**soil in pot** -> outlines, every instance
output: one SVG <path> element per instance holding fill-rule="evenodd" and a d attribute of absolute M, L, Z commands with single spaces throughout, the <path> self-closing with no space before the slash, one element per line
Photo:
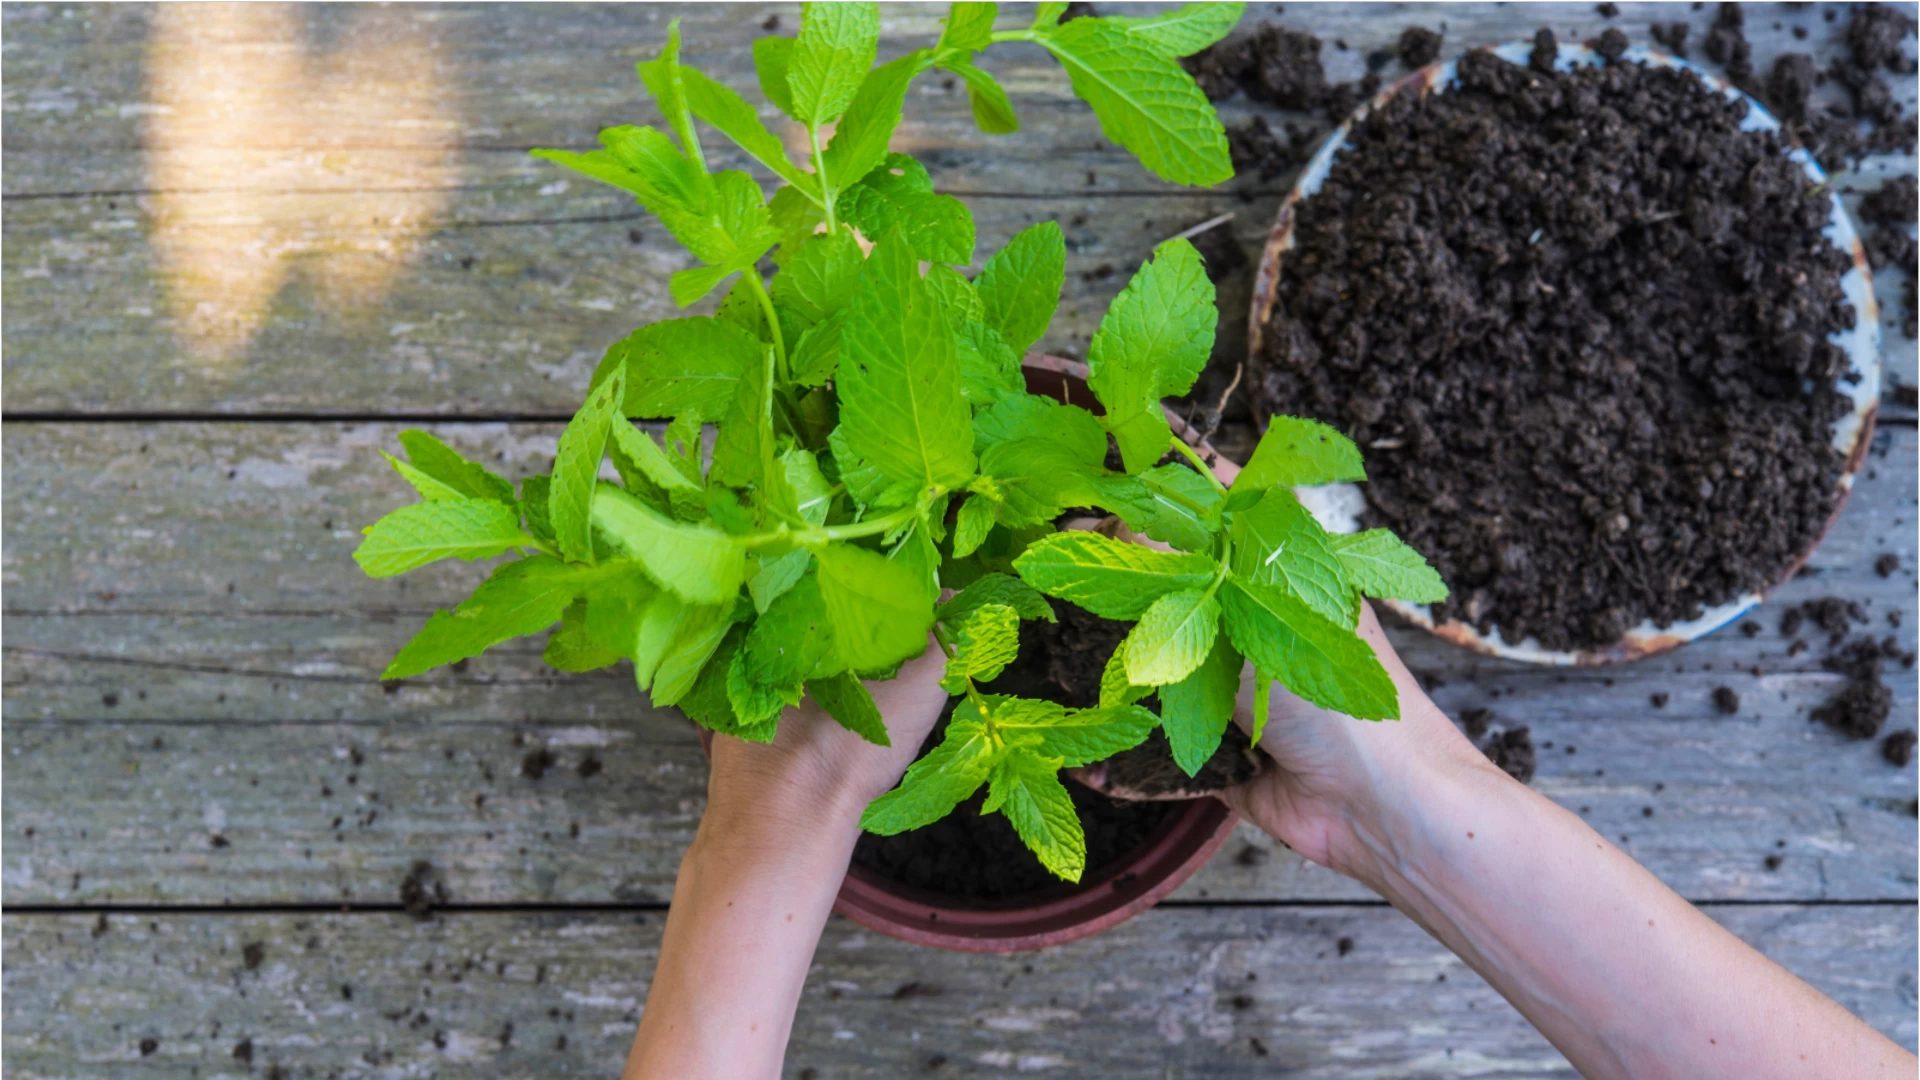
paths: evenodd
<path fill-rule="evenodd" d="M 853 864 L 907 885 L 944 894 L 990 900 L 1059 887 L 1063 884 L 1040 865 L 1001 813 L 980 814 L 984 788 L 948 816 L 920 829 L 890 837 L 862 834 L 855 847 Z M 1108 657 L 1129 626 L 1100 619 L 1066 603 L 1054 602 L 1059 623 L 1022 622 L 1019 657 L 984 691 L 1055 700 L 1074 708 L 1097 705 L 1100 674 Z M 1086 833 L 1088 876 L 1132 853 L 1174 810 L 1174 803 L 1116 801 L 1063 777 Z M 946 724 L 944 717 L 920 749 L 922 756 L 942 741 Z"/>
<path fill-rule="evenodd" d="M 1854 323 L 1838 282 L 1850 263 L 1822 237 L 1830 206 L 1771 134 L 1740 131 L 1745 106 L 1709 92 L 1692 73 L 1625 62 L 1548 74 L 1473 51 L 1459 61 L 1460 85 L 1441 93 L 1403 93 L 1356 125 L 1321 190 L 1295 207 L 1295 247 L 1285 252 L 1252 388 L 1259 409 L 1317 417 L 1349 431 L 1369 457 L 1366 524 L 1388 526 L 1431 559 L 1454 592 L 1435 614 L 1558 650 L 1606 646 L 1644 619 L 1665 626 L 1771 584 L 1817 540 L 1836 503 L 1843 458 L 1832 446 L 1832 424 L 1849 406 L 1836 384 L 1849 365 L 1827 336 Z"/>

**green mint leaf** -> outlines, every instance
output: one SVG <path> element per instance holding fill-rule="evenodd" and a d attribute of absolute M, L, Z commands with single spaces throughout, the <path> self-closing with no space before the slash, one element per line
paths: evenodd
<path fill-rule="evenodd" d="M 657 708 L 678 704 L 693 686 L 733 626 L 734 604 L 686 605 L 670 593 L 662 592 L 648 607 L 639 624 L 634 655 L 636 682 L 640 689 L 650 691 L 651 701 Z M 719 673 L 724 680 L 724 665 Z"/>
<path fill-rule="evenodd" d="M 878 237 L 897 229 L 920 259 L 933 263 L 966 264 L 971 261 L 975 238 L 973 219 L 963 203 L 955 197 L 935 193 L 925 167 L 907 155 L 890 152 L 880 164 L 842 192 L 837 201 L 837 213 L 869 237 Z"/>
<path fill-rule="evenodd" d="M 1024 393 L 1010 396 L 980 413 L 975 420 L 977 449 L 983 450 L 1000 443 L 1041 441 L 1055 444 L 1067 458 L 1087 467 L 1098 466 L 1106 454 L 1106 436 L 1097 419 L 1084 409 L 1038 395 Z"/>
<path fill-rule="evenodd" d="M 1254 679 L 1254 698 L 1250 740 L 1257 745 L 1262 736 L 1270 715 L 1272 678 L 1256 669 Z"/>
<path fill-rule="evenodd" d="M 1006 344 L 999 334 L 983 322 L 968 320 L 956 326 L 956 344 L 963 394 L 970 405 L 977 408 L 995 404 L 1007 398 L 1027 394 L 1018 354 Z"/>
<path fill-rule="evenodd" d="M 1065 264 L 1065 241 L 1059 223 L 1049 220 L 1032 225 L 1014 236 L 1005 247 L 988 260 L 974 284 L 985 309 L 984 321 L 999 333 L 1016 354 L 1025 354 L 1044 335 L 1056 312 L 1064 284 Z"/>
<path fill-rule="evenodd" d="M 1170 463 L 1143 472 L 1137 477 L 1143 497 L 1139 522 L 1129 519 L 1128 524 L 1152 538 L 1189 552 L 1204 549 L 1221 527 L 1223 496 L 1206 478 L 1182 464 Z"/>
<path fill-rule="evenodd" d="M 1372 529 L 1357 534 L 1329 536 L 1329 541 L 1353 588 L 1368 596 L 1401 599 L 1416 603 L 1436 603 L 1449 597 L 1449 588 L 1421 555 L 1386 529 Z"/>
<path fill-rule="evenodd" d="M 971 111 L 977 127 L 986 134 L 1010 134 L 1020 130 L 1019 120 L 1005 91 L 990 73 L 968 62 L 952 60 L 942 66 L 960 76 L 967 86 Z"/>
<path fill-rule="evenodd" d="M 842 673 L 828 678 L 811 680 L 806 685 L 806 692 L 819 706 L 844 727 L 875 746 L 890 747 L 891 743 L 881 714 L 870 693 L 862 682 L 850 673 Z"/>
<path fill-rule="evenodd" d="M 1084 872 L 1086 856 L 1084 833 L 1070 796 L 1058 778 L 1059 759 L 1042 757 L 1025 748 L 1013 750 L 996 763 L 989 775 L 989 795 L 982 812 L 997 809 L 1006 816 L 1025 845 L 1035 854 L 1046 869 L 1066 881 L 1078 882 Z"/>
<path fill-rule="evenodd" d="M 1037 31 L 1047 31 L 1059 27 L 1061 19 L 1070 7 L 1070 3 L 1062 2 L 1045 2 L 1037 5 L 1032 30 Z"/>
<path fill-rule="evenodd" d="M 520 516 L 516 507 L 486 499 L 458 499 L 422 502 L 401 507 L 380 518 L 353 553 L 365 573 L 374 578 L 391 577 L 445 558 L 460 558 L 469 561 L 497 556 L 514 547 L 534 547 L 534 540 L 520 529 Z"/>
<path fill-rule="evenodd" d="M 990 500 L 975 494 L 962 504 L 958 512 L 954 533 L 953 554 L 954 559 L 966 558 L 978 549 L 995 522 L 994 507 Z"/>
<path fill-rule="evenodd" d="M 667 41 L 657 59 L 637 63 L 636 70 L 644 86 L 657 100 L 662 113 L 678 137 L 683 150 L 695 164 L 704 167 L 698 138 L 692 124 L 679 58 L 681 44 L 679 18 L 670 20 Z"/>
<path fill-rule="evenodd" d="M 838 476 L 858 505 L 869 510 L 903 506 L 913 501 L 921 489 L 912 481 L 894 481 L 864 459 L 848 440 L 847 428 L 843 425 L 831 431 L 828 442 Z"/>
<path fill-rule="evenodd" d="M 1274 416 L 1247 464 L 1235 479 L 1231 489 L 1236 493 L 1272 487 L 1289 488 L 1366 480 L 1362 455 L 1353 442 L 1334 428 L 1313 420 L 1283 416 Z"/>
<path fill-rule="evenodd" d="M 1308 702 L 1359 719 L 1398 719 L 1400 714 L 1395 687 L 1369 646 L 1352 632 L 1325 618 L 1294 596 L 1275 586 L 1230 578 L 1220 592 L 1226 630 L 1234 646 L 1262 672 Z"/>
<path fill-rule="evenodd" d="M 833 647 L 832 631 L 816 575 L 807 575 L 779 597 L 750 626 L 741 655 L 745 674 L 751 682 L 764 686 L 798 688 Z"/>
<path fill-rule="evenodd" d="M 1003 605 L 1014 609 L 1022 619 L 1036 619 L 1052 623 L 1057 621 L 1053 610 L 1043 595 L 1019 579 L 1003 573 L 989 573 L 981 576 L 939 607 L 938 618 L 951 627 L 963 622 L 970 613 L 986 605 Z"/>
<path fill-rule="evenodd" d="M 834 492 L 832 486 L 824 476 L 812 451 L 796 447 L 781 453 L 769 497 L 779 509 L 812 525 L 823 525 L 830 511 Z"/>
<path fill-rule="evenodd" d="M 555 548 L 556 544 L 549 513 L 550 476 L 530 476 L 522 479 L 519 509 L 524 516 L 529 533 L 549 549 Z"/>
<path fill-rule="evenodd" d="M 702 486 L 688 478 L 653 438 L 622 418 L 611 419 L 609 449 L 627 487 L 633 488 L 637 479 L 665 493 L 677 513 L 685 517 L 685 511 L 700 504 Z"/>
<path fill-rule="evenodd" d="M 1208 591 L 1187 589 L 1162 596 L 1149 607 L 1126 638 L 1127 676 L 1132 685 L 1163 686 L 1183 680 L 1205 660 L 1218 634 L 1220 611 L 1219 603 Z"/>
<path fill-rule="evenodd" d="M 622 412 L 628 417 L 661 419 L 676 418 L 695 425 L 719 420 L 732 405 L 742 369 L 761 360 L 764 346 L 756 337 L 734 325 L 713 318 L 697 317 L 658 322 L 642 328 L 611 348 L 596 371 L 592 384 L 597 387 L 616 370 L 626 370 L 626 390 Z"/>
<path fill-rule="evenodd" d="M 956 323 L 980 320 L 984 314 L 984 307 L 971 282 L 950 266 L 934 264 L 926 272 L 923 281 L 939 306 L 946 312 L 950 321 Z"/>
<path fill-rule="evenodd" d="M 783 235 L 773 224 L 771 212 L 757 183 L 745 172 L 727 171 L 711 175 L 705 187 L 704 198 L 695 205 L 653 207 L 656 216 L 687 249 L 708 266 L 675 273 L 670 280 L 670 291 L 676 303 L 683 308 L 703 297 L 729 275 L 750 269 Z"/>
<path fill-rule="evenodd" d="M 801 386 L 825 386 L 837 374 L 844 343 L 845 329 L 850 317 L 850 308 L 841 308 L 801 334 L 791 351 L 789 365 L 792 382 Z"/>
<path fill-rule="evenodd" d="M 632 193 L 648 210 L 658 215 L 667 210 L 690 214 L 704 203 L 708 187 L 706 174 L 664 134 L 653 128 L 624 125 L 602 130 L 598 136 L 603 148 L 584 153 L 547 149 L 532 149 L 531 156 L 557 164 Z"/>
<path fill-rule="evenodd" d="M 1142 18 L 1115 16 L 1101 20 L 1125 29 L 1130 35 L 1169 57 L 1184 57 L 1203 50 L 1225 37 L 1240 20 L 1244 7 L 1243 3 L 1192 3 L 1159 15 Z"/>
<path fill-rule="evenodd" d="M 585 602 L 584 626 L 591 639 L 601 648 L 618 656 L 630 658 L 635 655 L 642 624 L 662 597 L 662 593 L 635 563 L 615 563 L 604 567 L 611 576 L 599 582 Z"/>
<path fill-rule="evenodd" d="M 765 97 L 787 116 L 796 118 L 789 81 L 789 73 L 796 39 L 786 37 L 766 37 L 753 40 L 752 49 L 758 82 Z"/>
<path fill-rule="evenodd" d="M 765 167 L 802 192 L 818 193 L 818 181 L 812 174 L 801 169 L 788 156 L 781 140 L 766 127 L 752 106 L 733 89 L 694 69 L 682 67 L 680 71 L 686 103 L 692 113 L 718 130 Z"/>
<path fill-rule="evenodd" d="M 775 253 L 776 262 L 784 264 L 801 245 L 816 234 L 816 230 L 824 221 L 824 208 L 795 186 L 787 185 L 776 190 L 768 205 L 771 222 L 782 237 L 780 246 Z"/>
<path fill-rule="evenodd" d="M 1153 693 L 1155 688 L 1148 686 L 1135 686 L 1128 680 L 1126 668 L 1126 640 L 1122 639 L 1103 668 L 1099 691 L 1099 705 L 1103 709 L 1129 705 Z"/>
<path fill-rule="evenodd" d="M 1013 564 L 1022 579 L 1039 591 L 1066 600 L 1106 619 L 1139 620 L 1160 597 L 1184 590 L 1203 590 L 1217 577 L 1217 565 L 1207 556 L 1166 552 L 1118 541 L 1093 532 L 1069 531 L 1049 535 L 1033 543 Z"/>
<path fill-rule="evenodd" d="M 854 296 L 865 261 L 859 244 L 850 233 L 842 230 L 813 236 L 800 245 L 790 257 L 783 261 L 781 272 L 772 280 L 771 291 L 775 303 L 798 313 L 813 324 L 846 307 Z"/>
<path fill-rule="evenodd" d="M 510 639 L 539 633 L 556 623 L 575 598 L 601 575 L 596 569 L 571 566 L 553 557 L 541 555 L 513 561 L 498 567 L 474 593 L 454 609 L 434 612 L 425 626 L 396 656 L 381 676 L 384 680 L 406 678 L 438 666 L 477 656 L 491 646 Z M 446 506 L 442 503 L 422 506 Z"/>
<path fill-rule="evenodd" d="M 1147 169 L 1167 180 L 1184 185 L 1207 186 L 1232 178 L 1233 170 L 1223 127 L 1209 100 L 1177 61 L 1125 27 L 1100 18 L 1082 18 L 1048 29 L 1035 39 L 1057 57 L 1067 71 L 1075 94 L 1092 107 L 1106 137 L 1130 150 Z"/>
<path fill-rule="evenodd" d="M 416 491 L 424 500 L 435 501 L 464 499 L 468 496 L 416 468 L 407 462 L 383 451 L 383 455 L 389 463 Z"/>
<path fill-rule="evenodd" d="M 880 164 L 887 154 L 887 147 L 902 117 L 905 94 L 912 80 L 931 66 L 934 54 L 922 48 L 869 71 L 823 155 L 824 167 L 828 183 L 837 187 L 845 187 L 859 180 Z M 878 234 L 868 233 L 870 240 Z"/>
<path fill-rule="evenodd" d="M 616 370 L 605 382 L 593 389 L 560 437 L 551 482 L 548 508 L 560 553 L 573 562 L 591 562 L 593 558 L 591 523 L 593 499 L 612 421 L 616 420 L 624 392 L 624 372 Z"/>
<path fill-rule="evenodd" d="M 764 613 L 776 599 L 798 582 L 812 562 L 812 554 L 802 548 L 775 556 L 760 554 L 747 580 L 748 590 L 757 612 Z"/>
<path fill-rule="evenodd" d="M 972 701 L 963 701 L 956 708 L 942 743 L 908 768 L 899 786 L 869 804 L 860 821 L 861 829 L 879 835 L 893 835 L 928 825 L 946 816 L 985 782 L 999 751 Z"/>
<path fill-rule="evenodd" d="M 701 421 L 697 415 L 679 415 L 668 424 L 664 437 L 664 450 L 669 460 L 689 481 L 699 485 L 704 484 L 701 460 Z"/>
<path fill-rule="evenodd" d="M 765 491 L 771 482 L 767 474 L 774 466 L 774 436 L 772 422 L 774 366 L 775 360 L 772 350 L 762 350 L 761 358 L 742 369 L 731 407 L 720 423 L 709 472 L 712 481 L 734 487 L 752 486 Z"/>
<path fill-rule="evenodd" d="M 846 111 L 875 59 L 879 30 L 878 6 L 871 3 L 807 3 L 802 6 L 801 27 L 788 62 L 787 81 L 791 96 L 792 116 L 803 123 L 818 125 L 833 121 Z"/>
<path fill-rule="evenodd" d="M 1088 347 L 1089 385 L 1106 409 L 1106 425 L 1117 441 L 1129 473 L 1138 473 L 1157 464 L 1168 449 L 1171 433 L 1160 399 L 1188 392 L 1210 356 L 1218 319 L 1213 285 L 1205 274 L 1199 254 L 1187 240 L 1178 238 L 1159 244 L 1152 262 L 1144 264 L 1109 308 Z M 1069 27 L 1095 20 L 1073 22 Z"/>
<path fill-rule="evenodd" d="M 909 571 L 920 588 L 930 609 L 937 598 L 941 588 L 938 576 L 940 557 L 932 536 L 932 529 L 927 520 L 935 513 L 944 513 L 944 503 L 938 503 L 926 513 L 906 526 L 895 526 L 906 529 L 902 537 L 886 537 L 887 542 L 899 541 L 887 555 L 888 561 Z M 931 622 L 931 609 L 929 611 L 929 626 Z"/>
<path fill-rule="evenodd" d="M 732 655 L 726 675 L 727 698 L 740 724 L 754 727 L 777 720 L 786 707 L 798 705 L 804 695 L 804 682 L 797 678 L 790 683 L 763 682 L 750 673 L 747 667 L 747 647 L 753 638 L 750 630 L 740 649 Z"/>
<path fill-rule="evenodd" d="M 744 580 L 744 553 L 730 535 L 710 527 L 679 522 L 665 516 L 614 485 L 602 484 L 592 501 L 592 528 L 613 552 L 638 561 L 654 580 L 690 604 L 731 604 Z"/>
<path fill-rule="evenodd" d="M 1322 527 L 1286 487 L 1271 488 L 1256 506 L 1235 513 L 1230 535 L 1234 537 L 1233 572 L 1239 578 L 1277 586 L 1298 598 L 1322 616 L 1350 630 L 1357 624 L 1358 603 L 1343 563 Z"/>
<path fill-rule="evenodd" d="M 997 3 L 957 2 L 952 5 L 937 47 L 942 50 L 949 49 L 971 52 L 986 48 L 991 44 L 993 24 L 997 16 Z"/>
<path fill-rule="evenodd" d="M 1131 705 L 1070 711 L 1054 702 L 988 695 L 982 697 L 989 704 L 991 728 L 1009 745 L 1024 746 L 1043 756 L 1061 759 L 1063 768 L 1075 768 L 1103 759 L 1139 744 L 1160 721 L 1149 709 Z"/>
<path fill-rule="evenodd" d="M 933 621 L 933 596 L 918 570 L 861 548 L 835 543 L 816 552 L 820 592 L 833 628 L 838 653 L 856 673 L 884 669 L 921 654 L 927 646 L 926 635 Z"/>
<path fill-rule="evenodd" d="M 953 655 L 949 657 L 941 684 L 950 694 L 963 694 L 967 689 L 969 680 L 990 681 L 998 676 L 1017 654 L 1019 615 L 1012 607 L 999 604 L 987 604 L 973 610 L 958 625 Z"/>
<path fill-rule="evenodd" d="M 698 723 L 719 734 L 729 735 L 749 742 L 770 743 L 777 732 L 777 713 L 751 721 L 736 712 L 730 692 L 730 676 L 735 672 L 742 632 L 737 627 L 728 634 L 713 657 L 701 671 L 691 689 L 679 703 L 682 710 Z M 753 703 L 756 709 L 761 707 L 759 703 Z"/>
<path fill-rule="evenodd" d="M 1188 776 L 1194 776 L 1214 753 L 1233 715 L 1243 664 L 1242 658 L 1224 635 L 1217 635 L 1204 662 L 1180 682 L 1160 688 L 1160 719 L 1176 762 Z"/>
<path fill-rule="evenodd" d="M 571 672 L 583 672 L 607 667 L 619 662 L 621 656 L 597 643 L 588 631 L 585 620 L 586 601 L 576 599 L 563 613 L 561 623 L 553 632 L 543 653 L 543 660 L 555 669 Z"/>
<path fill-rule="evenodd" d="M 960 487 L 974 474 L 971 413 L 961 392 L 953 333 L 918 275 L 915 255 L 897 231 L 890 231 L 876 244 L 861 275 L 859 290 L 851 307 L 837 384 L 841 407 L 841 428 L 850 447 L 889 479 L 919 486 Z"/>
<path fill-rule="evenodd" d="M 483 467 L 468 460 L 432 434 L 417 428 L 399 432 L 398 439 L 414 469 L 463 497 L 491 499 L 512 504 L 515 500 L 512 485 Z"/>

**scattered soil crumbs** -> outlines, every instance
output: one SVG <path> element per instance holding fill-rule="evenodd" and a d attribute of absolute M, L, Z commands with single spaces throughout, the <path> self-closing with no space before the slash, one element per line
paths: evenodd
<path fill-rule="evenodd" d="M 1888 553 L 1883 553 L 1875 559 L 1874 568 L 1878 576 L 1882 578 L 1888 578 L 1899 569 L 1900 561 L 1898 554 Z"/>
<path fill-rule="evenodd" d="M 1398 42 L 1398 54 L 1403 64 L 1411 71 L 1423 68 L 1438 58 L 1443 44 L 1443 35 L 1425 27 L 1409 26 L 1403 30 Z"/>
<path fill-rule="evenodd" d="M 1268 23 L 1250 33 L 1230 38 L 1180 61 L 1211 100 L 1219 101 L 1243 90 L 1252 100 L 1289 111 L 1320 114 L 1331 124 L 1341 123 L 1363 99 L 1375 93 L 1381 84 L 1377 71 L 1369 70 L 1361 79 L 1345 83 L 1329 83 L 1319 56 L 1322 42 L 1314 35 Z M 1318 128 L 1295 138 L 1290 128 L 1291 145 L 1301 150 L 1300 160 L 1305 161 L 1309 146 L 1326 128 Z M 1438 50 L 1437 34 L 1432 47 Z"/>
<path fill-rule="evenodd" d="M 1831 423 L 1849 407 L 1834 384 L 1849 366 L 1827 335 L 1853 324 L 1838 282 L 1849 262 L 1822 237 L 1828 209 L 1773 135 L 1739 131 L 1744 106 L 1707 92 L 1689 73 L 1625 63 L 1546 75 L 1473 51 L 1460 59 L 1461 86 L 1443 94 L 1399 96 L 1358 125 L 1320 193 L 1302 203 L 1252 389 L 1256 412 L 1306 414 L 1341 426 L 1369 455 L 1368 524 L 1389 526 L 1432 561 L 1454 590 L 1437 614 L 1556 649 L 1605 646 L 1644 618 L 1663 626 L 1765 586 L 1815 541 L 1834 504 L 1842 458 L 1830 445 Z M 1556 48 L 1543 30 L 1540 53 Z"/>
<path fill-rule="evenodd" d="M 979 812 L 987 792 L 983 788 L 948 816 L 920 829 L 889 837 L 861 834 L 852 862 L 903 884 L 946 894 L 976 898 L 1008 897 L 1061 885 L 1024 846 L 1003 814 Z M 1077 709 L 1097 705 L 1099 677 L 1113 648 L 1125 634 L 1129 625 L 1102 619 L 1072 605 L 1054 601 L 1057 623 L 1022 622 L 1019 655 L 999 678 L 981 688 L 992 692 L 1050 699 Z M 1088 875 L 1124 857 L 1181 805 L 1174 802 L 1122 802 L 1108 798 L 1069 779 L 1064 779 L 1086 835 Z M 944 738 L 944 717 L 920 748 L 923 756 Z M 1162 742 L 1159 752 L 1171 767 L 1170 753 Z"/>
<path fill-rule="evenodd" d="M 446 904 L 448 900 L 446 888 L 429 861 L 423 859 L 414 861 L 400 887 L 399 898 L 404 909 L 417 920 L 425 920 L 431 918 L 435 908 Z"/>
<path fill-rule="evenodd" d="M 1721 3 L 1702 49 L 1709 59 L 1724 66 L 1730 79 L 1737 83 L 1745 83 L 1752 75 L 1750 46 L 1744 36 L 1744 15 L 1738 3 Z"/>
<path fill-rule="evenodd" d="M 556 763 L 556 757 L 550 750 L 543 746 L 528 751 L 523 757 L 521 763 L 521 774 L 529 778 L 537 780 L 543 777 L 547 770 Z"/>
<path fill-rule="evenodd" d="M 1783 612 L 1780 627 L 1782 636 L 1791 638 L 1809 624 L 1827 633 L 1826 654 L 1821 661 L 1822 668 L 1848 677 L 1847 685 L 1810 713 L 1810 717 L 1853 739 L 1875 738 L 1891 712 L 1892 692 L 1881 680 L 1887 662 L 1896 661 L 1911 669 L 1917 661 L 1914 653 L 1902 649 L 1897 639 L 1890 635 L 1878 640 L 1866 634 L 1848 637 L 1855 627 L 1870 622 L 1867 613 L 1860 603 L 1828 597 L 1804 603 Z M 1804 650 L 1804 642 L 1796 641 L 1789 654 Z"/>
<path fill-rule="evenodd" d="M 1867 233 L 1864 242 L 1870 263 L 1876 271 L 1891 267 L 1903 270 L 1907 276 L 1903 287 L 1904 329 L 1909 338 L 1920 336 L 1916 315 L 1920 313 L 1920 305 L 1916 304 L 1916 277 L 1920 275 L 1920 260 L 1910 228 L 1916 219 L 1916 201 L 1920 199 L 1920 191 L 1913 176 L 1903 176 L 1890 181 L 1860 202 L 1860 219 L 1874 226 Z"/>
<path fill-rule="evenodd" d="M 1496 766 L 1521 783 L 1530 783 L 1535 774 L 1537 761 L 1536 752 L 1528 727 L 1520 726 L 1508 729 L 1494 736 L 1481 746 L 1482 751 Z"/>
<path fill-rule="evenodd" d="M 1649 34 L 1657 44 L 1679 58 L 1687 58 L 1687 42 L 1691 27 L 1686 22 L 1672 22 L 1650 24 Z"/>
<path fill-rule="evenodd" d="M 1912 761 L 1917 738 L 1915 730 L 1906 729 L 1890 733 L 1881 744 L 1882 757 L 1891 764 L 1903 768 Z"/>
<path fill-rule="evenodd" d="M 1724 714 L 1734 714 L 1738 712 L 1740 707 L 1740 698 L 1737 692 L 1729 687 L 1722 685 L 1714 688 L 1711 695 L 1711 699 L 1716 710 Z"/>

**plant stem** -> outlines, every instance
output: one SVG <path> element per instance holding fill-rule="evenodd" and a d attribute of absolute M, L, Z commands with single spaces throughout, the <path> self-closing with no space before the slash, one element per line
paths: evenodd
<path fill-rule="evenodd" d="M 829 232 L 837 232 L 837 220 L 834 207 L 835 199 L 824 166 L 824 157 L 818 134 L 818 127 L 810 122 L 807 127 L 815 174 L 819 182 L 821 190 L 821 204 Z"/>
<path fill-rule="evenodd" d="M 775 348 L 780 382 L 784 385 L 790 382 L 787 353 L 781 328 L 770 298 L 756 270 L 749 268 L 744 275 L 768 324 Z"/>
<path fill-rule="evenodd" d="M 1184 440 L 1175 437 L 1170 440 L 1172 446 L 1188 459 L 1191 464 L 1219 491 L 1225 495 L 1227 489 L 1214 474 L 1212 470 Z"/>
<path fill-rule="evenodd" d="M 793 543 L 808 547 L 817 547 L 833 541 L 855 539 L 884 533 L 897 525 L 912 519 L 920 513 L 920 508 L 915 505 L 900 508 L 885 515 L 846 525 L 791 529 L 785 526 L 770 532 L 744 538 L 740 541 L 745 548 L 754 549 L 778 543 Z"/>

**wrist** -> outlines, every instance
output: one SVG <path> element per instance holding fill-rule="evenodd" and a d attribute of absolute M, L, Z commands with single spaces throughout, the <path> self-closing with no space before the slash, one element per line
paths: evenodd
<path fill-rule="evenodd" d="M 1328 866 L 1383 893 L 1408 876 L 1411 867 L 1439 845 L 1440 833 L 1466 808 L 1480 805 L 1501 786 L 1514 783 L 1453 729 L 1450 721 L 1437 717 L 1454 738 L 1428 748 L 1431 753 L 1402 757 L 1371 775 L 1367 792 L 1349 801 L 1330 838 Z"/>
<path fill-rule="evenodd" d="M 869 799 L 838 768 L 811 755 L 790 755 L 777 746 L 746 743 L 730 738 L 715 738 L 708 787 L 708 804 L 700 834 L 784 843 L 855 835 L 859 819 Z"/>

